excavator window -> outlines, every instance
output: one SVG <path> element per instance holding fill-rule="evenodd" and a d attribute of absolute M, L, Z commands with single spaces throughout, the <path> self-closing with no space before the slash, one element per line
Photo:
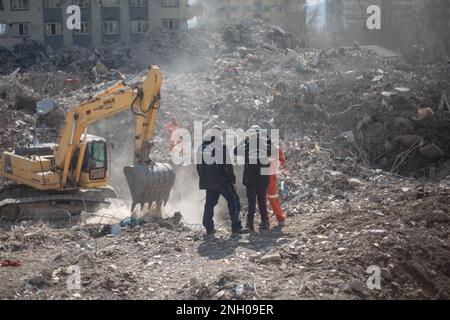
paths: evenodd
<path fill-rule="evenodd" d="M 106 148 L 106 144 L 103 142 L 93 142 L 87 144 L 83 165 L 83 171 L 87 171 L 90 169 L 94 169 L 107 168 Z"/>

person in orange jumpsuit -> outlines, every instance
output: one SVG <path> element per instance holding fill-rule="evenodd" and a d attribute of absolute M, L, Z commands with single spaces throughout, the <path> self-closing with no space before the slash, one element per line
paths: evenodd
<path fill-rule="evenodd" d="M 168 131 L 169 137 L 169 150 L 172 151 L 178 144 L 182 142 L 182 139 L 176 139 L 175 131 L 178 129 L 182 128 L 182 126 L 180 122 L 175 118 L 173 118 L 170 122 L 164 125 L 164 128 Z"/>
<path fill-rule="evenodd" d="M 286 160 L 280 147 L 275 148 L 278 150 L 278 159 L 271 159 L 270 169 L 269 186 L 267 192 L 267 199 L 269 200 L 270 204 L 278 222 L 278 226 L 284 226 L 285 221 L 287 216 L 284 212 L 281 205 L 281 200 L 279 192 L 277 177 L 278 172 L 278 168 L 284 169 L 286 165 Z"/>

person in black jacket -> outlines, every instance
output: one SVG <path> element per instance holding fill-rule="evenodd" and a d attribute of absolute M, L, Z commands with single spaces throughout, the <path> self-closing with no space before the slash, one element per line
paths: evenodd
<path fill-rule="evenodd" d="M 199 152 L 199 161 L 197 167 L 199 178 L 199 186 L 201 190 L 206 190 L 206 201 L 204 211 L 203 222 L 207 235 L 212 235 L 215 233 L 213 217 L 214 215 L 214 208 L 217 204 L 221 195 L 227 200 L 232 226 L 232 233 L 237 234 L 244 233 L 249 230 L 243 229 L 240 219 L 240 201 L 234 186 L 236 182 L 230 155 L 226 146 L 221 139 L 221 129 L 217 127 L 213 127 L 213 134 L 205 137 Z"/>
<path fill-rule="evenodd" d="M 259 211 L 261 218 L 261 230 L 269 230 L 268 212 L 266 200 L 266 194 L 269 183 L 269 174 L 268 169 L 270 165 L 269 157 L 271 156 L 271 140 L 266 136 L 260 135 L 262 129 L 258 126 L 253 126 L 250 130 L 250 134 L 234 151 L 235 155 L 244 156 L 245 160 L 243 179 L 243 183 L 246 187 L 248 203 L 248 212 L 246 229 L 247 228 L 254 233 L 254 217 L 256 210 L 256 202 L 258 202 Z"/>

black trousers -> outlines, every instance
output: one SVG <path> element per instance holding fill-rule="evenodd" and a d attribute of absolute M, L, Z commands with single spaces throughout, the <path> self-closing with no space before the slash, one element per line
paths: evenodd
<path fill-rule="evenodd" d="M 226 200 L 228 204 L 229 213 L 232 225 L 232 230 L 238 230 L 242 227 L 241 222 L 239 216 L 241 207 L 239 198 L 234 186 L 230 184 L 225 187 L 221 190 L 206 190 L 206 201 L 204 210 L 203 221 L 203 225 L 206 229 L 207 232 L 212 232 L 214 229 L 214 223 L 213 219 L 214 215 L 214 208 L 217 204 L 220 196 L 223 196 Z"/>
<path fill-rule="evenodd" d="M 268 221 L 268 211 L 267 207 L 266 198 L 267 188 L 251 188 L 247 187 L 246 192 L 247 192 L 248 206 L 248 221 L 252 224 L 254 220 L 254 216 L 256 212 L 256 203 L 258 202 L 259 211 L 261 218 L 262 223 Z"/>

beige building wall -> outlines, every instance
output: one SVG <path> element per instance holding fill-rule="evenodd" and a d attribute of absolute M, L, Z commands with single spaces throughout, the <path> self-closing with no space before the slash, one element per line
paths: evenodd
<path fill-rule="evenodd" d="M 29 10 L 19 11 L 11 11 L 11 0 L 3 0 L 4 11 L 0 11 L 0 24 L 6 23 L 8 26 L 8 32 L 5 37 L 0 36 L 0 46 L 10 47 L 20 43 L 26 38 L 32 39 L 40 42 L 44 36 L 44 32 L 42 8 L 42 1 L 31 1 L 33 2 L 30 6 Z M 12 23 L 29 23 L 29 36 L 26 37 L 16 36 L 15 37 Z"/>
<path fill-rule="evenodd" d="M 158 28 L 163 27 L 163 19 L 178 19 L 183 26 L 187 22 L 188 0 L 180 0 L 180 4 L 179 7 L 163 7 L 161 4 L 161 0 L 149 0 L 149 20 L 150 28 L 154 29 Z"/>
<path fill-rule="evenodd" d="M 14 36 L 12 28 L 6 35 L 0 35 L 0 46 L 11 47 L 21 42 L 26 38 L 45 43 L 45 30 L 43 0 L 29 0 L 30 5 L 28 10 L 16 11 L 11 10 L 11 0 L 2 0 L 4 9 L 0 11 L 0 24 L 5 24 L 9 26 L 15 23 L 25 22 L 30 24 L 28 36 Z M 179 0 L 179 6 L 167 7 L 162 7 L 162 0 L 148 0 L 148 24 L 150 29 L 157 29 L 166 25 L 175 26 L 186 29 L 188 25 L 187 21 L 192 18 L 202 14 L 202 10 L 201 1 L 198 5 L 190 7 L 188 0 Z M 87 11 L 82 9 L 82 14 L 90 14 L 90 16 L 83 20 L 90 22 L 90 29 L 91 45 L 96 46 L 103 44 L 103 33 L 102 10 L 101 1 L 95 0 L 91 0 Z M 120 41 L 127 43 L 132 40 L 131 34 L 130 11 L 130 0 L 120 0 Z M 68 6 L 72 5 L 72 0 L 61 0 L 62 10 L 63 10 L 62 33 L 65 47 L 72 46 L 74 42 L 74 31 L 67 29 L 66 24 L 67 16 L 66 11 Z"/>

